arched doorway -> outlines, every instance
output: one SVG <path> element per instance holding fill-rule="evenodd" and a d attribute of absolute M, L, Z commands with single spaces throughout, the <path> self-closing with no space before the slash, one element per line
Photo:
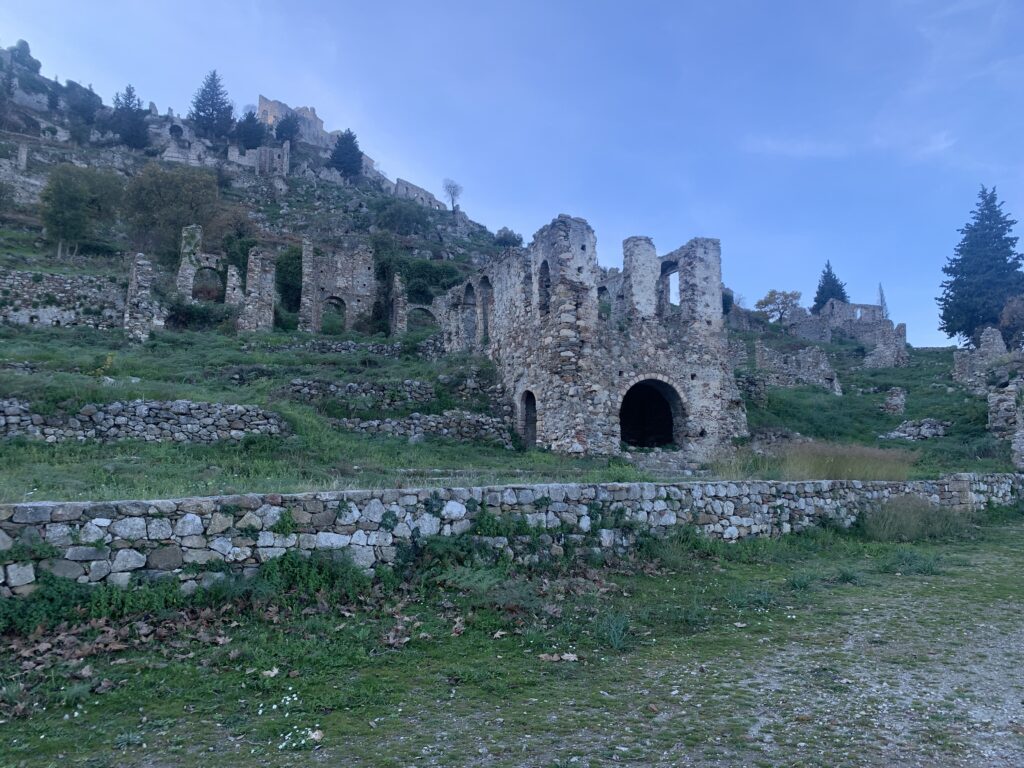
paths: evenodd
<path fill-rule="evenodd" d="M 645 379 L 633 385 L 625 394 L 620 409 L 620 433 L 622 442 L 635 447 L 663 447 L 675 444 L 677 435 L 681 435 L 685 414 L 681 399 L 673 387 L 657 379 Z"/>
<path fill-rule="evenodd" d="M 194 276 L 191 295 L 193 299 L 204 301 L 223 303 L 225 298 L 225 285 L 220 273 L 211 268 L 204 267 L 197 270 Z"/>
<path fill-rule="evenodd" d="M 343 333 L 346 329 L 346 313 L 347 309 L 344 300 L 338 297 L 330 297 L 324 301 L 321 319 L 321 332 L 325 334 L 335 335 Z"/>
<path fill-rule="evenodd" d="M 536 446 L 537 438 L 537 404 L 535 394 L 531 391 L 526 389 L 521 398 L 520 408 L 521 426 L 521 434 L 525 448 L 529 449 Z"/>

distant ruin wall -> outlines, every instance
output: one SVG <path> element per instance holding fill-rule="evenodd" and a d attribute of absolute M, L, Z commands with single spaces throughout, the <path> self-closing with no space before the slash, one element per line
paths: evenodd
<path fill-rule="evenodd" d="M 979 475 L 959 474 L 932 481 L 858 481 L 554 484 L 451 488 L 354 490 L 292 494 L 256 494 L 148 501 L 86 502 L 46 502 L 0 505 L 0 564 L 0 597 L 29 594 L 43 571 L 85 583 L 105 583 L 127 586 L 132 578 L 174 578 L 187 593 L 224 575 L 203 570 L 210 565 L 250 575 L 260 564 L 291 551 L 307 554 L 314 551 L 346 552 L 358 566 L 368 569 L 395 561 L 399 544 L 417 537 L 472 534 L 475 520 L 482 514 L 520 518 L 541 534 L 537 536 L 479 538 L 497 553 L 519 558 L 561 554 L 572 548 L 578 553 L 625 553 L 635 544 L 638 531 L 663 536 L 692 525 L 710 537 L 728 541 L 802 531 L 828 521 L 848 527 L 862 512 L 894 496 L 910 495 L 957 512 L 1013 503 L 1021 498 L 1023 476 L 1014 474 Z M 3 556 L 18 542 L 40 539 L 56 548 L 57 556 L 15 562 Z M 276 533 L 273 529 L 286 512 L 297 528 L 293 533 Z"/>
<path fill-rule="evenodd" d="M 81 275 L 50 274 L 22 271 L 0 271 L 0 321 L 13 324 L 53 326 L 87 326 L 105 329 L 122 327 L 124 321 L 125 299 L 125 287 L 117 278 Z"/>
<path fill-rule="evenodd" d="M 29 403 L 18 399 L 0 399 L 0 438 L 25 437 L 50 443 L 68 441 L 88 441 L 111 442 L 123 440 L 140 440 L 149 442 L 210 443 L 222 440 L 239 440 L 251 434 L 279 435 L 288 429 L 280 416 L 252 405 L 192 402 L 187 400 L 167 401 L 137 400 L 85 405 L 72 415 L 64 414 L 44 415 L 33 412 Z"/>

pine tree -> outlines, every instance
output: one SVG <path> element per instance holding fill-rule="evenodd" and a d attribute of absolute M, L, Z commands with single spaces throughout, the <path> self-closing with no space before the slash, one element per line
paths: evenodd
<path fill-rule="evenodd" d="M 235 130 L 235 136 L 242 147 L 248 150 L 257 148 L 262 144 L 266 137 L 267 131 L 265 125 L 258 120 L 254 111 L 248 111 L 236 125 Z"/>
<path fill-rule="evenodd" d="M 233 121 L 233 108 L 226 91 L 216 70 L 211 70 L 204 79 L 203 83 L 194 95 L 189 116 L 201 134 L 213 138 L 225 137 L 231 132 Z"/>
<path fill-rule="evenodd" d="M 147 146 L 149 140 L 148 131 L 145 121 L 145 111 L 142 106 L 142 101 L 137 95 L 133 86 L 129 83 L 123 92 L 115 94 L 113 102 L 114 111 L 111 126 L 125 144 L 134 149 L 141 149 Z"/>
<path fill-rule="evenodd" d="M 275 136 L 277 140 L 281 142 L 288 141 L 294 144 L 299 135 L 300 129 L 299 118 L 291 112 L 275 124 Z"/>
<path fill-rule="evenodd" d="M 830 262 L 826 260 L 826 264 L 820 276 L 813 304 L 811 309 L 812 313 L 818 313 L 830 299 L 837 299 L 843 302 L 850 302 L 844 283 L 840 281 L 833 271 Z"/>
<path fill-rule="evenodd" d="M 351 130 L 347 129 L 338 138 L 328 161 L 326 165 L 339 171 L 345 178 L 350 179 L 360 176 L 362 172 L 362 154 L 356 136 Z"/>
<path fill-rule="evenodd" d="M 889 320 L 889 312 L 882 284 L 879 282 L 878 291 L 878 303 L 881 308 L 883 317 Z"/>
<path fill-rule="evenodd" d="M 998 201 L 995 188 L 989 190 L 982 186 L 978 196 L 978 202 L 969 222 L 958 232 L 963 236 L 942 270 L 949 278 L 942 283 L 943 293 L 937 300 L 940 310 L 940 329 L 950 337 L 957 336 L 973 340 L 985 327 L 998 325 L 1001 312 L 1010 297 L 1024 293 L 1024 275 L 1021 271 L 1022 255 L 1016 252 L 1017 238 L 1011 234 L 1015 221 L 1002 211 L 1002 202 Z"/>

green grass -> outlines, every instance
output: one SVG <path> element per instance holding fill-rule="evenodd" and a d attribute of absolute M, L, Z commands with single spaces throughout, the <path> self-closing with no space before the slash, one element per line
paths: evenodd
<path fill-rule="evenodd" d="M 978 616 L 998 633 L 1019 631 L 1018 599 L 1024 578 L 1013 564 L 1024 541 L 1019 509 L 971 537 L 938 544 L 891 544 L 832 529 L 731 545 L 701 539 L 691 531 L 645 543 L 643 560 L 595 571 L 558 562 L 533 569 L 487 558 L 457 540 L 431 543 L 404 559 L 408 581 L 370 588 L 352 571 L 285 558 L 254 583 L 220 582 L 215 591 L 176 601 L 160 587 L 86 602 L 81 617 L 115 616 L 109 623 L 125 648 L 49 664 L 37 644 L 54 636 L 2 638 L 19 652 L 0 657 L 0 765 L 135 765 L 158 753 L 164 763 L 189 768 L 207 764 L 212 751 L 225 766 L 305 765 L 315 745 L 320 762 L 381 766 L 411 765 L 426 757 L 449 766 L 486 753 L 488 765 L 521 766 L 616 763 L 666 765 L 684 748 L 691 764 L 878 766 L 891 764 L 890 747 L 922 763 L 953 764 L 971 735 L 956 727 L 985 688 L 958 687 L 957 702 L 935 709 L 934 692 L 966 666 L 1003 669 L 1012 659 L 987 650 L 980 661 L 949 662 L 975 653 Z M 68 596 L 51 594 L 44 620 L 63 620 Z M 81 645 L 95 642 L 106 631 L 102 622 L 75 635 Z M 753 722 L 773 737 L 770 743 L 749 736 Z M 892 717 L 900 718 L 898 737 L 887 729 Z M 156 631 L 160 639 L 147 643 L 140 633 Z"/>
<path fill-rule="evenodd" d="M 485 386 L 494 371 L 486 360 L 458 357 L 436 364 L 413 357 L 392 359 L 363 354 L 339 355 L 284 348 L 309 336 L 271 333 L 246 350 L 247 339 L 212 333 L 160 333 L 143 346 L 128 345 L 119 334 L 81 329 L 35 329 L 0 327 L 3 362 L 32 362 L 39 371 L 31 375 L 0 368 L 0 396 L 27 398 L 39 413 L 73 412 L 86 403 L 136 398 L 178 399 L 256 404 L 284 415 L 293 431 L 286 439 L 250 437 L 239 444 L 177 445 L 128 441 L 114 444 L 68 443 L 49 445 L 27 439 L 0 442 L 0 500 L 144 498 L 223 493 L 320 490 L 350 487 L 402 487 L 449 482 L 461 485 L 515 481 L 626 481 L 646 478 L 629 464 L 603 458 L 576 459 L 542 451 L 509 451 L 499 446 L 431 439 L 414 446 L 405 441 L 368 438 L 332 429 L 326 418 L 330 410 L 324 403 L 295 402 L 286 393 L 288 382 L 295 377 L 347 381 L 399 382 L 409 377 L 436 382 L 441 375 L 463 380 L 472 366 L 478 369 L 477 378 Z M 459 402 L 448 387 L 437 384 L 438 399 L 420 412 L 452 407 L 484 408 L 482 400 Z M 240 387 L 230 380 L 234 371 L 262 368 L 267 375 Z M 372 416 L 376 412 L 368 409 L 355 415 Z"/>

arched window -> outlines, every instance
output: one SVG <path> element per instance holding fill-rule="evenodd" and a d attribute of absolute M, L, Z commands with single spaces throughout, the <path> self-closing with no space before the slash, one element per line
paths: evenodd
<path fill-rule="evenodd" d="M 408 331 L 414 331 L 439 328 L 439 324 L 436 318 L 430 310 L 422 307 L 418 307 L 410 310 L 407 316 L 407 327 Z"/>
<path fill-rule="evenodd" d="M 526 390 L 521 397 L 520 408 L 521 435 L 523 442 L 525 448 L 529 449 L 536 446 L 537 438 L 537 404 L 535 395 L 532 391 Z"/>

